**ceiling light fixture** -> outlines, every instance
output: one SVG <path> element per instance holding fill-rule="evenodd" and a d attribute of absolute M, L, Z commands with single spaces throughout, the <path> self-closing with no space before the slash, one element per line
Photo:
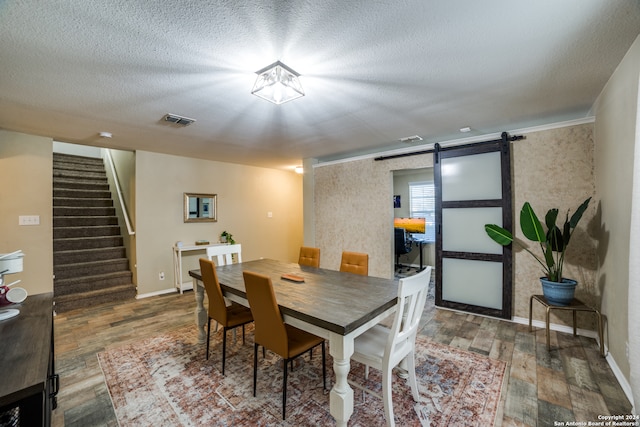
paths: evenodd
<path fill-rule="evenodd" d="M 258 76 L 251 93 L 277 105 L 287 102 L 305 95 L 298 78 L 300 74 L 296 72 L 281 62 L 276 60 L 276 62 L 256 72 Z"/>
<path fill-rule="evenodd" d="M 304 173 L 304 169 L 303 166 L 296 166 L 294 169 L 294 171 L 298 174 L 302 174 Z"/>
<path fill-rule="evenodd" d="M 464 128 L 460 128 L 459 131 L 463 133 L 466 133 L 471 131 L 471 128 L 469 127 L 462 127 Z"/>

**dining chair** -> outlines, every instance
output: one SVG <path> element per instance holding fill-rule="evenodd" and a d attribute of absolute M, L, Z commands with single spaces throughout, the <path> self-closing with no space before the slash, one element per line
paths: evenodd
<path fill-rule="evenodd" d="M 416 336 L 420 320 L 425 304 L 433 267 L 429 266 L 420 273 L 400 280 L 399 284 L 397 308 L 391 328 L 378 324 L 357 337 L 354 342 L 354 352 L 351 359 L 365 365 L 365 378 L 368 378 L 369 366 L 373 367 L 382 371 L 382 396 L 350 381 L 351 384 L 371 394 L 381 397 L 384 403 L 384 409 L 388 427 L 395 425 L 392 400 L 392 371 L 402 360 L 406 360 L 410 386 L 414 401 L 419 402 L 419 392 L 417 386 L 414 357 Z"/>
<path fill-rule="evenodd" d="M 368 275 L 368 254 L 355 252 L 344 251 L 342 254 L 340 269 L 341 272 L 346 272 L 358 274 L 363 275 Z"/>
<path fill-rule="evenodd" d="M 312 247 L 300 247 L 299 259 L 298 264 L 303 265 L 314 267 L 320 267 L 320 249 Z"/>
<path fill-rule="evenodd" d="M 242 263 L 241 250 L 241 244 L 236 244 L 230 245 L 222 244 L 220 245 L 210 246 L 206 248 L 206 255 L 209 260 L 214 261 L 216 266 L 222 266 L 232 264 L 234 255 L 237 263 Z M 232 303 L 225 297 L 225 302 L 228 307 Z M 215 323 L 215 330 L 217 333 L 218 327 L 218 322 Z M 235 330 L 234 332 L 234 340 L 235 338 Z"/>
<path fill-rule="evenodd" d="M 234 302 L 230 302 L 230 306 L 226 304 L 217 276 L 214 262 L 200 257 L 199 261 L 202 279 L 208 298 L 208 317 L 207 334 L 206 357 L 207 361 L 209 357 L 211 319 L 216 320 L 223 328 L 222 361 L 222 373 L 224 376 L 225 370 L 227 331 L 238 327 L 242 327 L 243 335 L 243 345 L 245 337 L 244 325 L 253 321 L 253 317 L 250 309 Z"/>
<path fill-rule="evenodd" d="M 246 294 L 255 321 L 254 341 L 254 360 L 253 395 L 256 396 L 257 373 L 257 359 L 258 349 L 260 345 L 274 352 L 283 358 L 284 373 L 283 378 L 282 411 L 283 421 L 286 415 L 287 367 L 292 360 L 317 346 L 322 345 L 322 351 L 323 389 L 326 389 L 326 359 L 324 339 L 285 323 L 276 300 L 272 282 L 270 277 L 244 270 L 243 275 L 245 284 Z"/>
<path fill-rule="evenodd" d="M 233 258 L 235 254 L 237 264 L 242 262 L 241 253 L 241 244 L 225 245 L 220 245 L 210 246 L 206 248 L 206 255 L 209 260 L 213 260 L 213 257 L 216 257 L 216 265 L 221 266 L 230 264 L 234 263 Z"/>

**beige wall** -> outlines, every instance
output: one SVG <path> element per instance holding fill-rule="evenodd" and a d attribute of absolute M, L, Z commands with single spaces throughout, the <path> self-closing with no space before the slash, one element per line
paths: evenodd
<path fill-rule="evenodd" d="M 52 139 L 0 130 L 0 253 L 7 253 L 22 249 L 25 254 L 23 262 L 23 272 L 6 276 L 8 284 L 19 279 L 23 281 L 18 286 L 25 288 L 30 295 L 53 291 L 52 216 Z M 41 224 L 33 226 L 18 226 L 19 215 L 39 215 Z"/>
<path fill-rule="evenodd" d="M 321 267 L 338 269 L 341 250 L 354 250 L 370 253 L 369 275 L 392 278 L 394 261 L 392 220 L 394 215 L 392 203 L 393 187 L 393 171 L 421 168 L 433 166 L 432 153 L 381 161 L 370 158 L 316 166 L 315 171 L 315 203 L 316 241 L 322 252 Z M 542 216 L 552 207 L 574 210 L 583 200 L 594 194 L 592 123 L 525 134 L 526 139 L 512 143 L 514 210 L 514 225 L 523 202 L 527 199 Z M 599 293 L 593 296 L 595 278 L 595 243 L 585 230 L 594 217 L 597 203 L 593 203 L 584 216 L 566 261 L 566 272 L 582 283 L 578 294 L 589 301 L 597 301 Z M 538 279 L 541 275 L 538 267 L 527 253 L 516 254 L 514 264 L 514 316 L 528 318 L 528 299 L 532 293 L 542 293 Z M 535 311 L 536 319 L 543 319 L 542 312 Z M 558 323 L 569 321 L 555 318 Z"/>
<path fill-rule="evenodd" d="M 626 355 L 625 346 L 629 336 L 628 331 L 629 257 L 632 181 L 634 162 L 634 153 L 637 129 L 638 97 L 638 81 L 640 74 L 640 36 L 635 42 L 611 78 L 594 106 L 596 116 L 595 129 L 596 151 L 596 190 L 601 196 L 601 209 L 599 223 L 600 232 L 598 286 L 602 293 L 602 311 L 607 317 L 609 333 L 607 341 L 610 352 L 626 378 L 629 378 L 630 368 Z M 637 311 L 637 305 L 631 308 Z"/>
<path fill-rule="evenodd" d="M 101 155 L 104 160 L 109 184 L 119 224 L 124 246 L 125 246 L 130 269 L 133 273 L 133 283 L 137 285 L 137 260 L 135 230 L 135 178 L 136 174 L 135 165 L 136 152 L 112 149 L 108 151 L 113 161 L 116 177 L 114 177 L 108 164 L 106 157 L 107 150 L 103 148 Z M 127 226 L 124 212 L 119 201 L 115 179 L 117 179 L 122 197 L 132 230 L 134 234 L 129 234 L 129 229 Z"/>
<path fill-rule="evenodd" d="M 297 262 L 300 247 L 303 241 L 302 204 L 302 176 L 291 172 L 138 151 L 136 155 L 136 233 L 138 288 L 138 294 L 158 292 L 172 287 L 173 272 L 172 261 L 172 247 L 177 240 L 188 244 L 200 240 L 218 241 L 219 234 L 225 230 L 231 233 L 236 241 L 242 245 L 243 262 L 263 257 Z M 218 221 L 213 223 L 183 223 L 183 196 L 184 192 L 217 194 Z M 198 259 L 205 251 L 185 257 L 184 270 L 197 267 Z M 158 279 L 159 272 L 165 272 L 166 278 L 163 282 Z"/>

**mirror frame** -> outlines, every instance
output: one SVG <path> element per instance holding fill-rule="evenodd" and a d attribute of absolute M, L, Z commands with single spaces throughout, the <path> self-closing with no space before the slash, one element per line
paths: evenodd
<path fill-rule="evenodd" d="M 193 193 L 184 193 L 184 199 L 183 203 L 184 207 L 184 222 L 187 223 L 210 222 L 217 222 L 217 194 Z M 212 199 L 212 202 L 210 208 L 212 211 L 212 217 L 200 217 L 194 218 L 190 217 L 189 206 L 189 198 L 208 198 Z"/>

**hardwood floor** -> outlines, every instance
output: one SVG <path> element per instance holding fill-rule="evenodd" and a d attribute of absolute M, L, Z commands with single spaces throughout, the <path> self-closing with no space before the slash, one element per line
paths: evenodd
<path fill-rule="evenodd" d="M 498 415 L 496 425 L 509 426 L 553 426 L 555 421 L 598 421 L 598 415 L 630 414 L 631 406 L 605 360 L 601 357 L 595 340 L 551 331 L 552 350 L 547 352 L 544 330 L 528 331 L 528 326 L 434 308 L 432 300 L 427 303 L 422 320 L 421 333 L 439 342 L 489 356 L 507 362 L 507 383 L 503 390 L 501 411 Z M 55 335 L 56 370 L 60 375 L 61 388 L 58 399 L 58 407 L 53 413 L 52 426 L 118 426 L 96 354 L 108 346 L 142 338 L 190 324 L 195 324 L 195 302 L 193 292 L 189 291 L 182 295 L 174 294 L 68 312 L 55 317 Z"/>

